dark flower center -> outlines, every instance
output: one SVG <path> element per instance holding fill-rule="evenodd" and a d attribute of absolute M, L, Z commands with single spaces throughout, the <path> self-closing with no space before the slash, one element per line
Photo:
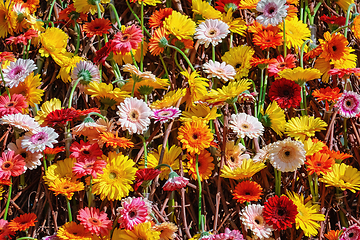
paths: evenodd
<path fill-rule="evenodd" d="M 290 151 L 285 151 L 285 155 L 288 156 L 290 155 Z"/>
<path fill-rule="evenodd" d="M 288 91 L 287 89 L 283 91 L 283 95 L 288 96 L 290 94 L 289 89 Z"/>
<path fill-rule="evenodd" d="M 332 50 L 335 52 L 337 49 L 337 47 L 336 46 L 332 46 Z"/>
<path fill-rule="evenodd" d="M 346 101 L 346 104 L 349 108 L 351 105 L 351 101 Z"/>
<path fill-rule="evenodd" d="M 258 224 L 260 224 L 260 221 L 256 219 L 255 218 L 255 223 Z"/>
<path fill-rule="evenodd" d="M 100 29 L 100 26 L 94 26 L 95 31 L 96 30 Z"/>
<path fill-rule="evenodd" d="M 285 211 L 282 209 L 278 209 L 277 214 L 280 216 L 284 216 L 286 212 L 287 211 Z"/>
<path fill-rule="evenodd" d="M 354 235 L 354 233 L 350 233 L 349 236 L 351 239 Z"/>
<path fill-rule="evenodd" d="M 132 218 L 133 218 L 137 215 L 136 214 L 134 211 L 130 211 L 129 213 L 129 217 Z"/>
<path fill-rule="evenodd" d="M 129 37 L 129 36 L 130 35 L 126 34 L 122 36 L 121 41 L 126 42 L 124 41 L 128 41 Z"/>
<path fill-rule="evenodd" d="M 85 150 L 84 149 L 83 154 L 87 155 L 91 153 L 87 150 Z"/>
<path fill-rule="evenodd" d="M 7 162 L 3 164 L 3 169 L 8 169 L 13 165 L 11 163 Z"/>
<path fill-rule="evenodd" d="M 245 192 L 245 195 L 251 195 L 250 192 Z"/>
<path fill-rule="evenodd" d="M 5 106 L 9 108 L 13 107 L 15 104 L 14 102 L 10 102 L 5 105 Z"/>
<path fill-rule="evenodd" d="M 27 153 L 25 152 L 24 152 L 20 154 L 23 158 L 26 158 L 27 157 Z"/>
<path fill-rule="evenodd" d="M 193 139 L 196 140 L 197 140 L 199 136 L 198 135 L 197 133 L 194 133 L 192 136 Z"/>
<path fill-rule="evenodd" d="M 243 65 L 241 63 L 237 63 L 239 64 L 236 64 L 235 68 L 239 68 Z"/>
<path fill-rule="evenodd" d="M 269 11 L 270 14 L 273 14 L 275 12 L 275 8 L 270 8 Z"/>

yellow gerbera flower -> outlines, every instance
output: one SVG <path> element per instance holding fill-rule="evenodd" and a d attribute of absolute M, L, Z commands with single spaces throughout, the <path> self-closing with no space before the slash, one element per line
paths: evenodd
<path fill-rule="evenodd" d="M 200 77 L 200 75 L 195 71 L 190 74 L 186 71 L 180 73 L 185 76 L 188 80 L 189 87 L 189 91 L 187 92 L 187 96 L 185 97 L 186 101 L 186 109 L 187 109 L 197 101 L 202 100 L 206 95 L 208 93 L 206 88 L 210 85 L 207 83 L 208 79 Z"/>
<path fill-rule="evenodd" d="M 229 168 L 231 167 L 225 165 L 221 171 L 221 175 L 220 176 L 224 178 L 229 178 L 239 180 L 241 179 L 250 178 L 258 172 L 265 168 L 266 166 L 264 163 L 260 162 L 255 162 L 251 159 L 250 158 L 248 159 L 244 159 L 239 166 L 233 168 Z"/>
<path fill-rule="evenodd" d="M 73 69 L 76 65 L 78 63 L 83 60 L 85 59 L 76 55 L 75 56 L 71 53 L 66 53 L 64 57 L 59 56 L 59 61 L 60 59 L 61 63 L 59 62 L 57 63 L 61 66 L 58 76 L 57 74 L 57 78 L 61 78 L 64 83 L 68 83 L 72 81 L 72 79 L 70 76 L 70 74 Z"/>
<path fill-rule="evenodd" d="M 10 34 L 13 35 L 13 29 L 15 29 L 17 22 L 17 17 L 16 13 L 12 10 L 11 1 L 12 0 L 7 0 L 4 2 L 5 1 L 0 1 L 0 37 L 3 38 L 7 37 L 9 33 Z"/>
<path fill-rule="evenodd" d="M 232 48 L 227 52 L 223 55 L 222 60 L 223 61 L 231 65 L 235 68 L 237 74 L 236 74 L 235 78 L 238 79 L 242 78 L 247 76 L 251 67 L 250 61 L 255 51 L 249 46 L 242 45 L 237 47 Z"/>
<path fill-rule="evenodd" d="M 39 124 L 42 124 L 45 120 L 48 114 L 53 111 L 62 109 L 61 105 L 62 103 L 59 99 L 55 98 L 52 98 L 52 99 L 43 103 L 40 109 L 40 111 L 38 111 L 36 117 L 35 115 L 35 120 L 39 122 Z"/>
<path fill-rule="evenodd" d="M 317 152 L 319 152 L 325 146 L 327 145 L 321 141 L 314 141 L 310 138 L 309 138 L 303 142 L 305 151 L 306 151 L 306 156 L 311 156 Z"/>
<path fill-rule="evenodd" d="M 166 89 L 170 84 L 168 79 L 166 79 L 156 78 L 156 81 L 148 80 L 148 79 L 140 81 L 135 83 L 135 93 L 138 93 L 140 87 L 145 86 L 151 87 L 154 89 Z M 133 87 L 134 81 L 131 77 L 126 83 L 125 85 L 121 87 L 121 90 L 124 91 L 131 92 Z"/>
<path fill-rule="evenodd" d="M 243 36 L 246 34 L 246 30 L 247 28 L 246 23 L 243 19 L 239 18 L 234 19 L 232 15 L 233 15 L 233 12 L 231 7 L 226 14 L 225 12 L 222 16 L 221 20 L 227 24 L 229 26 L 229 30 L 234 33 L 236 33 L 242 36 Z"/>
<path fill-rule="evenodd" d="M 181 118 L 180 116 L 180 121 L 192 121 L 195 119 L 199 119 L 204 121 L 207 123 L 211 120 L 213 120 L 222 115 L 218 114 L 217 113 L 217 108 L 215 107 L 211 108 L 206 104 L 197 104 L 192 106 L 186 111 L 183 111 L 182 114 Z"/>
<path fill-rule="evenodd" d="M 334 2 L 341 7 L 345 14 L 346 13 L 347 13 L 348 8 L 353 2 L 354 4 L 354 0 L 338 0 L 334 1 Z"/>
<path fill-rule="evenodd" d="M 277 102 L 273 100 L 273 102 L 269 104 L 264 115 L 262 112 L 263 116 L 262 121 L 261 121 L 265 127 L 270 127 L 281 137 L 283 132 L 285 131 L 285 126 L 286 122 L 284 110 L 278 106 Z"/>
<path fill-rule="evenodd" d="M 25 78 L 24 82 L 19 83 L 18 87 L 14 87 L 9 89 L 11 95 L 14 94 L 21 94 L 25 97 L 26 101 L 29 105 L 33 107 L 41 102 L 43 94 L 44 94 L 44 90 L 37 88 L 41 85 L 41 81 L 40 74 L 38 74 L 34 76 L 34 73 L 32 72 Z"/>
<path fill-rule="evenodd" d="M 308 68 L 306 69 L 299 67 L 292 69 L 285 69 L 282 71 L 278 73 L 279 77 L 294 81 L 300 85 L 301 86 L 306 82 L 311 80 L 320 78 L 321 77 L 321 73 L 318 69 L 314 68 Z"/>
<path fill-rule="evenodd" d="M 209 4 L 210 3 L 205 1 L 199 0 L 192 0 L 192 8 L 194 15 L 194 19 L 220 19 L 221 17 L 221 12 L 217 10 Z"/>
<path fill-rule="evenodd" d="M 97 11 L 97 7 L 95 1 L 96 0 L 74 0 L 74 6 L 77 12 L 82 13 L 88 13 L 90 10 L 90 12 L 93 16 Z M 110 0 L 100 0 L 99 6 L 100 5 L 101 12 L 104 12 L 104 9 L 102 5 L 100 3 L 105 4 L 110 2 Z"/>
<path fill-rule="evenodd" d="M 256 7 L 258 3 L 261 0 L 240 0 L 239 7 L 239 9 L 247 9 L 251 10 L 252 9 L 256 9 Z"/>
<path fill-rule="evenodd" d="M 188 16 L 182 14 L 176 11 L 173 11 L 171 15 L 165 19 L 164 24 L 164 26 L 170 34 L 172 34 L 176 37 L 181 40 L 184 39 L 192 39 L 192 36 L 195 32 L 196 26 L 195 22 L 191 20 Z"/>
<path fill-rule="evenodd" d="M 293 48 L 297 49 L 302 46 L 305 41 L 310 38 L 311 34 L 310 30 L 309 29 L 306 24 L 305 24 L 296 17 L 293 18 L 288 20 L 287 18 L 285 21 L 285 25 L 286 43 L 288 48 L 295 47 Z M 283 29 L 283 23 L 281 23 L 280 29 Z"/>
<path fill-rule="evenodd" d="M 147 5 L 156 6 L 157 3 L 161 3 L 161 1 L 159 0 L 138 0 L 138 2 L 140 5 L 142 1 L 145 7 Z"/>
<path fill-rule="evenodd" d="M 334 63 L 334 68 L 356 68 L 357 64 L 357 55 L 351 53 L 342 57 L 344 58 L 340 58 L 342 59 L 332 61 L 333 65 Z M 352 47 L 351 50 L 352 52 Z"/>
<path fill-rule="evenodd" d="M 328 72 L 331 68 L 331 66 L 330 62 L 325 60 L 325 58 L 320 58 L 320 57 L 316 59 L 315 63 L 314 68 L 318 69 L 321 72 L 322 76 L 322 81 L 325 83 L 327 83 L 329 79 L 330 75 Z"/>
<path fill-rule="evenodd" d="M 121 65 L 126 64 L 133 64 L 133 60 L 131 54 L 131 52 L 128 52 L 124 55 L 121 54 L 121 53 L 113 55 L 113 58 L 117 64 Z M 141 58 L 141 44 L 138 44 L 138 48 L 136 49 L 132 49 L 132 52 L 134 56 L 136 62 L 140 62 Z M 143 44 L 143 56 L 147 55 L 146 54 L 148 49 L 148 45 L 146 41 L 144 41 Z"/>
<path fill-rule="evenodd" d="M 39 53 L 40 53 L 42 57 L 47 57 L 51 56 L 54 60 L 56 63 L 60 64 L 62 63 L 61 58 L 65 57 L 64 54 L 66 53 L 66 49 L 67 41 L 69 37 L 65 32 L 58 28 L 52 27 L 47 29 L 44 33 L 40 34 L 40 41 L 43 47 L 39 49 Z"/>
<path fill-rule="evenodd" d="M 178 170 L 179 168 L 179 160 L 178 158 L 182 151 L 181 147 L 179 147 L 175 145 L 173 145 L 170 149 L 166 148 L 164 154 L 163 158 L 162 163 L 165 164 L 169 165 L 173 170 Z M 158 146 L 158 151 L 155 151 L 148 154 L 147 163 L 147 168 L 155 168 L 159 163 L 160 155 L 162 147 L 162 144 Z M 167 167 L 162 167 L 160 168 L 161 172 L 159 176 L 160 180 L 167 179 L 168 179 L 170 171 L 171 170 Z M 143 169 L 144 167 L 144 159 L 142 159 L 140 163 L 139 169 Z"/>
<path fill-rule="evenodd" d="M 107 161 L 107 165 L 103 170 L 103 174 L 98 174 L 97 178 L 93 180 L 94 185 L 92 189 L 93 193 L 100 196 L 101 200 L 103 200 L 106 198 L 109 200 L 121 200 L 121 198 L 126 197 L 132 189 L 131 185 L 135 179 L 135 174 L 137 170 L 134 166 L 136 164 L 126 156 L 112 152 L 109 152 L 107 159 L 105 155 L 103 159 Z"/>
<path fill-rule="evenodd" d="M 77 178 L 72 174 L 72 169 L 75 165 L 76 159 L 74 158 L 66 158 L 66 159 L 59 161 L 58 161 L 50 166 L 48 168 L 43 177 L 45 183 L 50 186 L 56 179 L 60 179 L 62 178 L 70 180 L 73 180 Z"/>
<path fill-rule="evenodd" d="M 337 187 L 344 191 L 345 190 L 347 189 L 355 193 L 358 190 L 360 190 L 360 172 L 355 168 L 344 163 L 340 163 L 342 164 L 334 164 L 332 167 L 331 172 L 329 172 L 321 178 L 318 180 L 325 183 L 326 187 L 331 186 Z"/>
<path fill-rule="evenodd" d="M 288 197 L 289 197 L 297 207 L 298 212 L 299 212 L 296 216 L 295 223 L 296 221 L 296 229 L 299 229 L 299 226 L 303 231 L 305 236 L 309 237 L 312 236 L 316 236 L 318 233 L 318 229 L 320 228 L 320 224 L 317 223 L 317 221 L 324 221 L 326 217 L 322 214 L 318 213 L 318 209 L 319 205 L 312 205 L 311 200 L 304 204 L 304 196 L 301 194 L 300 196 L 297 194 L 293 192 L 287 192 Z"/>
<path fill-rule="evenodd" d="M 92 238 L 92 234 L 87 230 L 86 230 L 84 226 L 75 222 L 68 222 L 58 229 L 57 236 L 58 237 L 63 240 L 91 240 Z"/>
<path fill-rule="evenodd" d="M 178 89 L 169 92 L 165 94 L 162 100 L 158 100 L 152 103 L 150 106 L 153 109 L 158 109 L 167 108 L 173 106 L 175 106 L 177 102 L 180 98 L 185 96 L 186 92 L 186 89 Z"/>
<path fill-rule="evenodd" d="M 152 225 L 150 221 L 146 221 L 148 222 L 140 223 L 134 226 L 133 230 L 127 230 L 123 229 L 121 230 L 117 228 L 114 231 L 113 236 L 113 240 L 135 240 L 139 239 L 144 240 L 159 240 L 161 232 L 159 231 L 155 231 L 152 227 Z"/>
<path fill-rule="evenodd" d="M 64 195 L 67 199 L 71 200 L 75 192 L 84 190 L 84 184 L 81 182 L 74 182 L 64 178 L 59 178 L 61 179 L 55 179 L 54 181 L 50 183 L 49 188 L 50 190 L 54 192 L 55 196 L 59 195 L 60 194 Z"/>
<path fill-rule="evenodd" d="M 292 118 L 286 123 L 285 128 L 285 134 L 296 139 L 297 140 L 301 140 L 299 141 L 304 142 L 307 137 L 311 137 L 315 136 L 315 132 L 325 130 L 328 125 L 327 123 L 319 118 L 310 117 L 306 115 L 307 116 L 296 117 Z"/>

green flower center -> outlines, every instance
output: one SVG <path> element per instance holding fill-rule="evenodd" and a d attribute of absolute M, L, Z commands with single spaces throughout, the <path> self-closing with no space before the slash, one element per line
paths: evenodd
<path fill-rule="evenodd" d="M 109 175 L 109 179 L 116 179 L 117 175 L 115 172 L 110 172 Z"/>

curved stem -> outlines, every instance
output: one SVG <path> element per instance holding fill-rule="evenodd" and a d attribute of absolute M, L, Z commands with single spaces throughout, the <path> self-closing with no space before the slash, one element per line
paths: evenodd
<path fill-rule="evenodd" d="M 112 3 L 109 3 L 108 6 L 109 7 L 111 8 L 115 16 L 118 26 L 119 29 L 121 29 L 121 24 L 117 11 L 115 7 Z"/>
<path fill-rule="evenodd" d="M 8 197 L 7 199 L 5 211 L 3 219 L 6 220 L 7 220 L 8 211 L 10 203 L 12 190 L 12 177 L 10 177 L 10 183 L 8 193 Z"/>
<path fill-rule="evenodd" d="M 234 108 L 235 114 L 238 114 L 238 110 L 235 102 L 232 103 L 232 104 Z"/>
<path fill-rule="evenodd" d="M 356 7 L 355 3 L 351 3 L 353 4 L 350 4 L 347 11 L 346 20 L 345 26 L 347 26 L 349 22 L 350 14 L 350 10 L 351 12 L 352 7 L 355 7 L 355 13 L 356 11 Z M 344 33 L 345 38 L 347 38 L 347 34 L 348 30 L 346 29 Z"/>
<path fill-rule="evenodd" d="M 137 15 L 132 8 L 128 0 L 126 0 L 127 5 L 131 12 L 140 24 L 141 21 Z M 151 35 L 147 29 L 145 27 L 144 29 L 145 31 L 148 36 L 151 37 Z"/>
<path fill-rule="evenodd" d="M 304 68 L 303 67 L 304 65 L 303 62 L 303 57 L 305 45 L 309 42 L 311 41 L 309 39 L 305 41 L 302 45 L 300 53 L 300 67 Z"/>
<path fill-rule="evenodd" d="M 173 171 L 170 165 L 162 163 L 158 165 L 153 169 L 158 169 L 162 167 L 167 167 L 171 170 L 169 171 Z"/>
<path fill-rule="evenodd" d="M 69 222 L 72 222 L 72 218 L 71 207 L 69 199 L 66 197 L 67 205 L 68 212 Z"/>
<path fill-rule="evenodd" d="M 165 63 L 163 59 L 162 55 L 159 55 L 161 61 L 164 68 L 164 70 L 167 76 L 167 78 L 169 78 L 169 74 Z"/>
<path fill-rule="evenodd" d="M 80 43 L 80 33 L 81 35 L 80 31 L 80 27 L 78 23 L 77 22 L 76 20 L 75 23 L 75 29 L 77 33 L 77 37 L 76 48 L 74 54 L 75 55 L 77 54 L 79 49 Z"/>
<path fill-rule="evenodd" d="M 177 59 L 177 52 L 175 52 L 174 55 L 174 59 L 175 63 L 181 72 L 183 71 L 187 71 L 186 70 L 182 68 Z"/>
<path fill-rule="evenodd" d="M 198 164 L 198 159 L 199 155 L 197 153 L 196 156 L 196 170 L 198 185 L 199 193 L 198 210 L 198 221 L 199 230 L 202 229 L 202 190 L 201 181 L 199 173 Z"/>
<path fill-rule="evenodd" d="M 52 13 L 56 0 L 53 0 L 52 2 L 49 10 L 48 21 L 50 21 Z M 47 23 L 46 28 L 48 28 L 48 24 Z"/>
<path fill-rule="evenodd" d="M 188 58 L 185 54 L 185 53 L 175 46 L 167 44 L 167 46 L 174 49 L 181 54 L 188 64 L 190 66 L 191 70 L 195 72 L 196 71 L 195 69 Z"/>
<path fill-rule="evenodd" d="M 81 77 L 79 77 L 76 81 L 71 91 L 69 99 L 68 108 L 71 108 L 72 103 L 73 95 L 75 91 L 76 87 L 78 84 L 83 78 Z"/>
<path fill-rule="evenodd" d="M 106 119 L 107 118 L 102 115 L 96 112 L 92 112 L 88 114 L 87 117 L 91 117 L 89 116 L 94 115 L 98 116 L 103 119 L 106 120 Z"/>
<path fill-rule="evenodd" d="M 2 69 L 0 69 L 1 78 L 4 85 L 6 91 L 10 101 L 11 99 L 11 97 L 8 87 L 6 87 L 5 83 L 6 85 L 4 78 Z M 0 62 L 0 68 L 2 66 L 2 62 Z"/>

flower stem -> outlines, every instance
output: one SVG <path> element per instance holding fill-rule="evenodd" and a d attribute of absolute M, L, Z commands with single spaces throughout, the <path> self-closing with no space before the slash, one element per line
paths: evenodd
<path fill-rule="evenodd" d="M 43 161 L 45 173 L 47 170 L 47 166 L 45 154 L 44 152 L 43 157 Z"/>
<path fill-rule="evenodd" d="M 168 44 L 167 46 L 174 49 L 181 54 L 188 64 L 190 66 L 191 70 L 195 72 L 195 69 L 188 58 L 183 51 L 176 47 L 177 46 L 170 45 Z"/>
<path fill-rule="evenodd" d="M 286 39 L 285 24 L 285 17 L 283 20 L 283 37 L 284 43 L 283 41 L 284 55 L 284 59 L 286 58 L 287 52 L 287 48 L 286 44 L 287 46 Z"/>
<path fill-rule="evenodd" d="M 49 10 L 48 21 L 50 21 L 52 13 L 56 0 L 53 0 L 52 2 Z M 46 28 L 48 28 L 48 24 L 47 23 Z"/>
<path fill-rule="evenodd" d="M 340 218 L 340 222 L 342 227 L 346 227 L 347 228 L 349 226 L 348 221 L 344 212 L 340 209 L 339 212 Z M 342 200 L 343 194 L 341 190 L 337 187 L 336 188 L 336 198 L 338 202 L 339 205 L 342 206 L 344 205 Z"/>
<path fill-rule="evenodd" d="M 314 181 L 314 195 L 313 199 L 315 203 L 316 201 L 316 204 L 319 200 L 318 193 L 318 176 L 315 172 L 313 175 Z"/>
<path fill-rule="evenodd" d="M 261 111 L 260 107 L 261 109 L 261 105 L 262 99 L 264 88 L 264 73 L 265 69 L 262 69 L 261 72 L 261 77 L 260 88 L 260 92 L 258 100 L 258 117 L 257 115 L 258 119 L 260 117 L 259 115 Z"/>
<path fill-rule="evenodd" d="M 308 179 L 309 183 L 310 191 L 314 201 L 315 198 L 314 185 L 313 179 L 313 176 L 312 175 L 308 175 Z"/>
<path fill-rule="evenodd" d="M 133 63 L 136 67 L 137 68 L 139 69 L 139 66 L 138 68 L 137 63 L 133 54 L 132 50 L 130 50 L 131 58 L 132 56 Z"/>
<path fill-rule="evenodd" d="M 128 0 L 126 0 L 127 5 L 131 12 L 140 24 L 141 21 L 140 18 L 139 18 L 132 8 Z M 147 29 L 145 27 L 144 30 L 149 37 L 151 37 L 151 35 Z"/>
<path fill-rule="evenodd" d="M 163 59 L 162 55 L 159 55 L 161 61 L 165 72 L 166 73 L 166 77 L 169 78 L 169 74 L 165 63 Z"/>
<path fill-rule="evenodd" d="M 175 64 L 176 64 L 180 71 L 184 71 L 186 70 L 182 68 L 177 59 L 177 52 L 175 52 L 174 57 Z"/>
<path fill-rule="evenodd" d="M 1 66 L 2 66 L 2 62 L 0 62 L 0 69 L 1 67 L 0 72 L 2 80 L 3 83 L 6 91 L 9 98 L 10 101 L 11 99 L 11 97 L 8 87 L 6 87 L 6 84 L 4 79 L 3 72 Z"/>
<path fill-rule="evenodd" d="M 69 199 L 66 197 L 67 205 L 68 212 L 69 222 L 72 222 L 72 218 L 71 207 Z"/>
<path fill-rule="evenodd" d="M 212 45 L 212 61 L 216 62 L 215 61 L 216 57 L 215 52 L 216 54 L 215 50 L 215 46 L 213 45 Z M 216 89 L 217 87 L 217 79 L 218 78 L 214 77 L 212 79 L 213 86 L 212 84 L 212 89 Z"/>
<path fill-rule="evenodd" d="M 198 159 L 199 155 L 197 153 L 196 156 L 196 171 L 198 184 L 199 194 L 198 211 L 198 221 L 199 230 L 202 229 L 202 190 L 201 181 L 199 173 L 198 164 Z"/>
<path fill-rule="evenodd" d="M 78 23 L 77 22 L 76 20 L 75 22 L 75 30 L 77 34 L 77 38 L 76 47 L 74 54 L 75 55 L 77 54 L 80 46 L 80 33 L 81 35 L 80 30 L 80 28 Z"/>
<path fill-rule="evenodd" d="M 276 169 L 274 169 L 275 177 L 275 194 L 280 197 L 281 195 L 281 171 L 280 171 Z"/>
<path fill-rule="evenodd" d="M 28 237 L 20 237 L 22 238 L 17 238 L 17 240 L 27 239 L 31 239 L 38 240 L 36 238 Z"/>
<path fill-rule="evenodd" d="M 88 207 L 91 207 L 93 204 L 93 199 L 92 188 L 93 178 L 91 174 L 90 176 L 90 183 L 88 191 Z"/>
<path fill-rule="evenodd" d="M 119 29 L 121 29 L 121 24 L 117 11 L 115 7 L 112 3 L 109 3 L 108 6 L 109 7 L 111 8 L 115 16 L 118 26 Z"/>
<path fill-rule="evenodd" d="M 348 147 L 347 132 L 347 122 L 348 118 L 344 118 L 343 125 L 343 131 L 344 143 L 344 147 L 346 148 Z"/>
<path fill-rule="evenodd" d="M 72 101 L 73 97 L 76 87 L 81 80 L 83 80 L 83 77 L 79 77 L 76 81 L 71 91 L 69 99 L 68 108 L 71 108 L 72 104 Z"/>
<path fill-rule="evenodd" d="M 302 67 L 304 67 L 303 60 L 304 50 L 305 46 L 309 41 L 310 43 L 310 40 L 306 40 L 302 45 L 300 53 L 300 67 L 304 68 Z"/>
<path fill-rule="evenodd" d="M 131 95 L 131 97 L 134 97 L 134 94 L 136 82 L 133 78 L 133 85 Z"/>
<path fill-rule="evenodd" d="M 105 119 L 107 118 L 102 115 L 96 112 L 92 112 L 88 114 L 87 117 L 89 117 L 93 115 L 99 116 L 101 118 L 105 120 L 107 120 Z"/>
<path fill-rule="evenodd" d="M 29 39 L 28 42 L 26 53 L 25 59 L 28 59 L 30 47 L 31 47 L 31 39 Z"/>
<path fill-rule="evenodd" d="M 347 26 L 349 22 L 350 14 L 350 10 L 351 12 L 352 7 L 355 7 L 355 13 L 356 11 L 356 7 L 355 3 L 351 3 L 353 4 L 350 4 L 347 11 L 346 20 L 345 26 Z M 348 30 L 347 27 L 344 33 L 344 37 L 347 38 L 347 34 Z"/>
<path fill-rule="evenodd" d="M 144 1 L 141 1 L 141 29 L 143 36 L 141 43 L 140 49 L 141 53 L 140 66 L 140 71 L 143 71 L 143 62 L 144 58 L 143 53 L 144 35 Z"/>
<path fill-rule="evenodd" d="M 233 103 L 232 104 L 234 108 L 235 114 L 238 114 L 238 110 L 235 102 Z"/>
<path fill-rule="evenodd" d="M 173 171 L 170 165 L 162 163 L 158 165 L 153 169 L 158 169 L 162 167 L 167 167 L 171 170 L 169 171 Z"/>
<path fill-rule="evenodd" d="M 5 211 L 3 219 L 6 220 L 7 220 L 8 211 L 10 203 L 12 190 L 12 179 L 10 176 L 10 183 L 8 193 L 8 197 L 7 199 Z"/>

